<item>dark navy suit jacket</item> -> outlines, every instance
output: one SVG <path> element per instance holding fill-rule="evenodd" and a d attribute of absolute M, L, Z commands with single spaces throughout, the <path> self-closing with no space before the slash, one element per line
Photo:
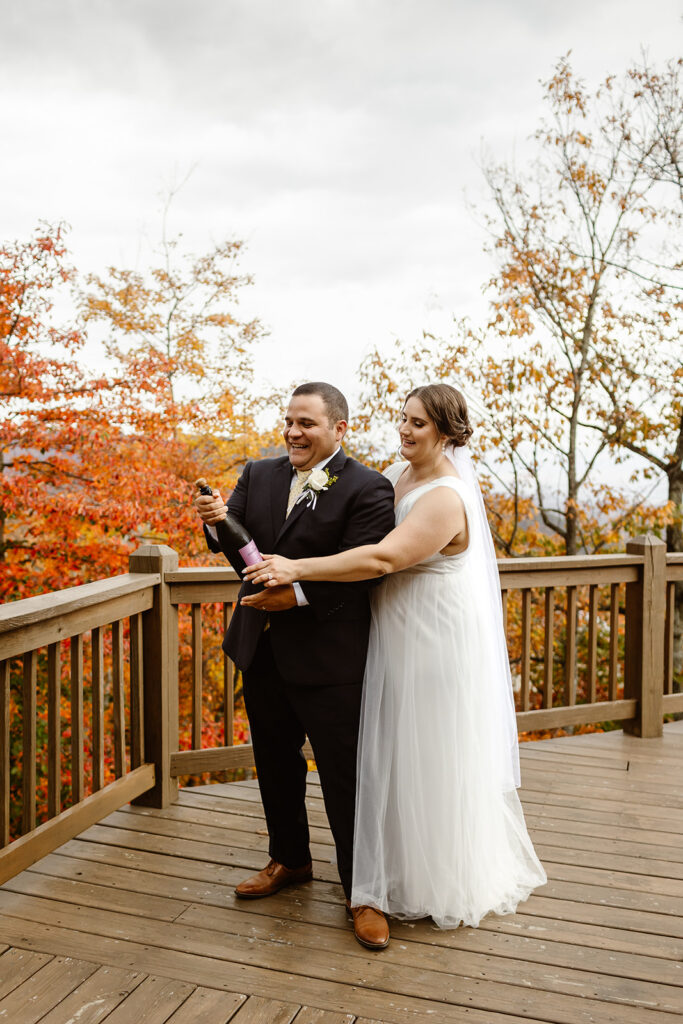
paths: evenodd
<path fill-rule="evenodd" d="M 293 469 L 287 457 L 247 462 L 227 506 L 244 525 L 261 551 L 296 558 L 330 555 L 352 547 L 379 542 L 394 526 L 394 487 L 382 475 L 352 459 L 340 450 L 325 467 L 336 482 L 318 495 L 315 508 L 308 507 L 308 500 L 301 500 L 286 518 L 286 511 Z M 270 638 L 277 667 L 284 680 L 295 684 L 322 685 L 362 684 L 367 650 L 370 616 L 368 591 L 378 580 L 351 583 L 305 582 L 301 585 L 309 604 L 270 614 Z M 222 646 L 241 671 L 249 668 L 266 622 L 266 612 L 237 605 Z M 213 552 L 221 549 L 205 529 L 207 543 Z M 244 584 L 240 595 L 254 591 L 250 584 Z"/>

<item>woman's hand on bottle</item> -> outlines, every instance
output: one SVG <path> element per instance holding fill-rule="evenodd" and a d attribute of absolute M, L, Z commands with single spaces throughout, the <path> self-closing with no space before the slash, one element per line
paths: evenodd
<path fill-rule="evenodd" d="M 265 587 L 274 587 L 292 583 L 301 577 L 296 571 L 297 562 L 278 555 L 268 555 L 264 554 L 262 562 L 249 566 L 243 571 L 243 575 L 246 580 L 254 584 L 262 583 Z"/>
<path fill-rule="evenodd" d="M 194 505 L 203 522 L 208 525 L 213 525 L 225 518 L 228 510 L 218 490 L 213 490 L 211 496 L 199 494 L 194 498 Z"/>

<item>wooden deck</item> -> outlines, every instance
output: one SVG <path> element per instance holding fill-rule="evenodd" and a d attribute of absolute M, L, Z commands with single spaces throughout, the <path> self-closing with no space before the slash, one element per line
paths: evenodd
<path fill-rule="evenodd" d="M 563 1024 L 663 1024 L 683 1017 L 683 722 L 665 726 L 663 739 L 639 740 L 615 733 L 573 737 L 522 745 L 523 799 L 528 823 L 550 881 L 512 916 L 485 920 L 479 929 L 437 930 L 428 921 L 394 926 L 389 949 L 371 955 L 354 941 L 342 904 L 319 786 L 311 775 L 309 806 L 315 863 L 315 882 L 264 900 L 243 903 L 232 896 L 235 883 L 265 863 L 266 837 L 256 783 L 223 784 L 181 791 L 176 804 L 162 811 L 127 806 L 0 888 L 0 1021 L 20 1024 L 226 1024 L 340 1024 L 346 1022 L 513 1024 L 522 1020 Z"/>

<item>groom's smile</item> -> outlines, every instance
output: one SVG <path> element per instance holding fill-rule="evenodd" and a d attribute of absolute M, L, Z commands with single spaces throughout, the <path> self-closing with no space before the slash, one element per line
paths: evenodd
<path fill-rule="evenodd" d="M 333 455 L 339 446 L 346 430 L 346 423 L 342 421 L 331 424 L 323 398 L 317 394 L 293 395 L 286 413 L 283 435 L 291 465 L 294 469 L 308 470 Z"/>

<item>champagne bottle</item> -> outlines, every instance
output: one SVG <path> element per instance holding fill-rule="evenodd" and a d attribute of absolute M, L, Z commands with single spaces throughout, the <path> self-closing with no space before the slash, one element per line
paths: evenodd
<path fill-rule="evenodd" d="M 245 566 L 262 562 L 262 557 L 254 541 L 243 525 L 233 516 L 228 511 L 225 518 L 213 524 L 217 534 L 218 541 L 223 552 L 234 569 L 240 576 Z M 195 485 L 200 493 L 209 496 L 213 495 L 212 489 L 203 477 L 196 481 Z"/>

